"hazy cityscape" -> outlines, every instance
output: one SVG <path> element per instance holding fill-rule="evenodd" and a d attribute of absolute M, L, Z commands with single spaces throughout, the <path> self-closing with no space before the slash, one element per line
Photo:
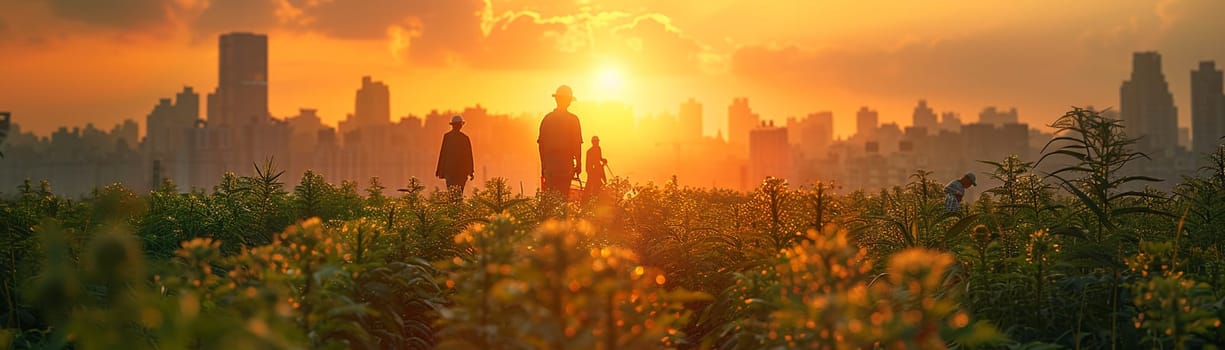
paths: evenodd
<path fill-rule="evenodd" d="M 169 179 L 183 191 L 212 188 L 226 171 L 247 176 L 255 171 L 254 165 L 272 160 L 291 187 L 310 169 L 331 181 L 353 181 L 364 187 L 374 176 L 391 191 L 415 177 L 434 187 L 443 183 L 430 176 L 449 119 L 462 114 L 474 147 L 477 181 L 501 176 L 527 193 L 539 187 L 539 162 L 535 145 L 536 129 L 543 114 L 502 114 L 477 104 L 460 110 L 435 110 L 423 115 L 391 116 L 391 87 L 372 76 L 354 77 L 353 110 L 336 125 L 327 125 L 306 100 L 297 115 L 273 116 L 268 111 L 268 70 L 269 36 L 250 33 L 231 33 L 220 36 L 217 86 L 208 93 L 188 85 L 151 104 L 145 120 L 126 120 L 118 125 L 64 126 L 47 136 L 21 130 L 22 121 L 44 116 L 13 114 L 9 134 L 0 147 L 0 192 L 12 191 L 25 181 L 49 180 L 55 193 L 76 195 L 116 182 L 135 189 L 151 189 Z M 754 111 L 751 95 L 727 102 L 686 99 L 681 92 L 675 111 L 647 116 L 620 102 L 577 102 L 572 109 L 582 120 L 584 137 L 601 136 L 611 174 L 635 181 L 664 182 L 674 176 L 681 185 L 751 190 L 766 176 L 781 177 L 796 185 L 832 182 L 844 190 L 876 190 L 906 183 L 917 169 L 929 170 L 936 179 L 953 178 L 967 171 L 987 173 L 991 168 L 978 161 L 1016 156 L 1034 162 L 1052 135 L 1045 126 L 1022 123 L 1016 107 L 988 106 L 973 114 L 939 109 L 939 105 L 917 98 L 910 124 L 884 123 L 869 102 L 855 112 L 820 110 L 800 116 L 762 115 Z M 1130 77 L 1122 77 L 1118 105 L 1105 113 L 1123 121 L 1130 136 L 1142 138 L 1136 147 L 1152 157 L 1137 169 L 1143 174 L 1171 180 L 1195 172 L 1199 155 L 1214 149 L 1225 132 L 1225 98 L 1222 94 L 1222 73 L 1210 59 L 1191 68 L 1191 125 L 1178 125 L 1176 100 L 1188 101 L 1186 96 L 1172 96 L 1163 71 L 1186 72 L 1189 67 L 1163 67 L 1158 52 L 1136 52 Z M 703 104 L 726 104 L 726 122 L 715 136 L 703 135 L 704 124 L 714 119 L 703 114 Z M 854 123 L 856 132 L 848 137 L 835 137 L 835 123 Z M 1056 114 L 1037 119 L 1055 120 Z"/>
<path fill-rule="evenodd" d="M 964 1 L 338 0 L 0 0 L 0 324 L 0 349 L 1134 349 L 1213 349 L 1225 343 L 1225 71 L 1225 0 Z"/>

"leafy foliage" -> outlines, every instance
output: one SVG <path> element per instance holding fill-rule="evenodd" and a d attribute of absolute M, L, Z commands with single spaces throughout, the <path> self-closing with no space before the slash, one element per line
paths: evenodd
<path fill-rule="evenodd" d="M 1168 194 L 1141 186 L 1155 179 L 1128 174 L 1145 156 L 1134 151 L 1120 124 L 1091 110 L 1074 109 L 1052 125 L 1062 131 L 1037 163 L 1014 156 L 988 162 L 998 183 L 962 212 L 946 213 L 933 173 L 916 169 L 909 184 L 874 192 L 843 192 L 833 183 L 792 184 L 770 177 L 750 192 L 680 186 L 677 178 L 658 185 L 611 178 L 602 196 L 577 200 L 513 191 L 503 179 L 493 178 L 464 199 L 412 180 L 396 193 L 378 181 L 331 183 L 309 170 L 299 185 L 287 190 L 271 161 L 258 166 L 255 176 L 224 175 L 215 189 L 184 192 L 169 181 L 149 193 L 135 193 L 119 185 L 105 186 L 80 199 L 55 196 L 49 184 L 28 181 L 11 193 L 0 194 L 0 342 L 15 348 L 331 348 L 386 349 L 471 348 L 503 349 L 566 348 L 1007 348 L 1197 348 L 1224 343 L 1225 265 L 1225 147 L 1210 155 L 1200 175 L 1185 178 Z"/>

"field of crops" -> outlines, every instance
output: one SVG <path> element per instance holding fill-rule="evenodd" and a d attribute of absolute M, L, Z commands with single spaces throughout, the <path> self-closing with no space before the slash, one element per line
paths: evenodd
<path fill-rule="evenodd" d="M 1169 180 L 1179 183 L 1171 193 L 1144 189 L 1147 178 L 1127 172 L 1129 162 L 1143 161 L 1117 123 L 1086 110 L 1074 110 L 1054 124 L 1062 131 L 1040 161 L 1070 164 L 1050 174 L 1034 171 L 1036 160 L 997 159 L 992 176 L 1003 183 L 960 212 L 945 212 L 943 186 L 918 169 L 909 185 L 871 193 L 841 191 L 829 183 L 793 184 L 771 178 L 749 193 L 615 179 L 602 197 L 570 201 L 539 194 L 522 194 L 496 178 L 462 199 L 412 183 L 396 196 L 386 196 L 379 182 L 333 184 L 309 172 L 299 186 L 286 188 L 275 169 L 264 166 L 256 177 L 226 176 L 212 192 L 180 193 L 171 182 L 150 193 L 135 193 L 116 184 L 84 198 L 55 197 L 46 183 L 28 183 L 0 200 L 0 323 L 0 347 L 107 349 L 265 349 L 272 348 L 443 349 L 842 348 L 1199 348 L 1225 342 L 1220 320 L 1225 317 L 1225 147 L 1216 153 L 1198 177 Z"/>

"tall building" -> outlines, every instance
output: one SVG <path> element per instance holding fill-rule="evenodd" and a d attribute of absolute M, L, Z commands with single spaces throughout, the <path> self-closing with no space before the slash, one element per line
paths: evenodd
<path fill-rule="evenodd" d="M 249 33 L 230 33 L 219 36 L 219 57 L 218 84 L 215 91 L 207 96 L 207 125 L 192 131 L 191 141 L 193 145 L 191 157 L 192 166 L 191 187 L 204 188 L 212 187 L 224 172 L 234 172 L 240 175 L 255 174 L 253 166 L 273 159 L 276 167 L 283 169 L 288 157 L 288 142 L 290 130 L 286 122 L 272 118 L 268 110 L 268 43 L 266 35 Z"/>
<path fill-rule="evenodd" d="M 369 75 L 362 78 L 362 87 L 356 92 L 355 105 L 355 116 L 360 126 L 368 126 L 385 127 L 391 123 L 389 89 L 387 85 L 380 81 L 373 81 Z"/>
<path fill-rule="evenodd" d="M 681 131 L 681 139 L 689 141 L 701 139 L 703 130 L 702 109 L 702 105 L 693 98 L 689 98 L 688 100 L 680 105 L 679 120 Z"/>
<path fill-rule="evenodd" d="M 253 33 L 230 33 L 221 36 L 219 42 L 219 66 L 218 85 L 215 91 L 208 96 L 208 122 L 211 127 L 234 127 L 268 116 L 268 62 L 267 36 Z"/>
<path fill-rule="evenodd" d="M 748 98 L 735 98 L 732 103 L 728 108 L 728 132 L 727 139 L 729 144 L 735 144 L 744 145 L 747 141 L 750 131 L 758 125 L 760 117 L 752 111 L 749 105 Z"/>
<path fill-rule="evenodd" d="M 1178 147 L 1190 150 L 1192 146 L 1190 142 L 1191 137 L 1190 134 L 1190 128 L 1186 127 L 1178 127 Z"/>
<path fill-rule="evenodd" d="M 285 174 L 291 183 L 298 181 L 307 169 L 319 170 L 327 164 L 314 164 L 319 152 L 319 135 L 328 128 L 323 123 L 316 109 L 301 108 L 298 115 L 285 119 L 290 129 L 289 148 L 290 152 Z"/>
<path fill-rule="evenodd" d="M 187 132 L 194 127 L 199 118 L 199 96 L 189 85 L 176 95 L 174 102 L 169 99 L 161 99 L 146 118 L 145 147 L 150 156 L 157 158 L 173 156 L 186 148 L 185 140 Z"/>
<path fill-rule="evenodd" d="M 807 159 L 819 159 L 824 157 L 829 146 L 833 141 L 833 116 L 831 111 L 822 111 L 809 114 L 804 118 L 788 117 L 786 127 L 788 131 L 788 140 L 791 144 L 796 145 L 799 152 L 795 156 Z"/>
<path fill-rule="evenodd" d="M 961 134 L 961 153 L 966 160 L 972 162 L 983 160 L 997 161 L 1010 154 L 1014 154 L 1024 159 L 1029 159 L 1029 141 L 1028 124 L 1013 123 L 998 127 L 988 123 L 964 124 Z"/>
<path fill-rule="evenodd" d="M 807 148 L 819 150 L 825 150 L 833 142 L 834 128 L 834 119 L 831 111 L 824 111 L 809 114 L 807 118 L 807 124 L 802 133 L 802 139 Z"/>
<path fill-rule="evenodd" d="M 350 142 L 349 137 L 360 137 L 359 134 L 370 134 L 374 132 L 368 129 L 385 129 L 391 124 L 390 115 L 390 108 L 389 87 L 381 81 L 374 81 L 368 76 L 364 76 L 360 86 L 355 94 L 354 113 L 346 114 L 346 119 L 339 122 L 338 126 L 340 139 L 346 143 Z"/>
<path fill-rule="evenodd" d="M 173 103 L 168 99 L 161 99 L 146 118 L 146 130 L 143 146 L 146 158 L 145 167 L 150 168 L 156 163 L 160 169 L 160 179 L 170 179 L 181 185 L 189 185 L 191 167 L 189 153 L 193 144 L 189 142 L 192 131 L 200 120 L 199 96 L 189 85 L 177 94 Z"/>
<path fill-rule="evenodd" d="M 771 122 L 764 122 L 759 126 L 751 131 L 748 138 L 749 148 L 749 155 L 748 184 L 756 184 L 768 176 L 786 179 L 791 179 L 791 160 L 789 143 L 786 128 L 776 126 Z"/>
<path fill-rule="evenodd" d="M 1003 111 L 994 106 L 990 106 L 984 108 L 979 114 L 979 122 L 985 124 L 989 124 L 996 127 L 1001 127 L 1008 124 L 1014 124 L 1019 123 L 1019 119 L 1017 110 L 1015 107 L 1011 108 L 1007 111 Z"/>
<path fill-rule="evenodd" d="M 1223 96 L 1223 75 L 1221 70 L 1216 69 L 1214 61 L 1201 61 L 1198 70 L 1191 72 L 1191 87 L 1192 151 L 1198 155 L 1214 151 L 1220 142 L 1220 138 L 1225 135 L 1225 96 Z"/>
<path fill-rule="evenodd" d="M 887 154 L 899 151 L 899 142 L 902 140 L 903 132 L 900 126 L 895 122 L 888 123 L 882 124 L 876 129 L 874 139 L 878 144 L 878 152 Z"/>
<path fill-rule="evenodd" d="M 914 108 L 912 124 L 915 127 L 922 128 L 927 133 L 935 134 L 938 130 L 938 117 L 934 110 L 928 106 L 926 100 L 919 100 L 918 105 Z"/>
<path fill-rule="evenodd" d="M 954 132 L 958 132 L 961 130 L 962 122 L 960 116 L 955 112 L 943 112 L 941 115 L 941 120 L 939 130 L 943 131 Z M 934 131 L 933 134 L 937 134 Z"/>
<path fill-rule="evenodd" d="M 193 125 L 200 120 L 200 96 L 191 86 L 185 86 L 183 90 L 175 95 L 175 105 L 176 113 L 183 121 L 190 121 Z"/>
<path fill-rule="evenodd" d="M 863 106 L 857 111 L 856 118 L 856 136 L 868 140 L 875 138 L 877 129 L 879 124 L 879 116 L 877 111 L 869 109 L 867 106 Z"/>
<path fill-rule="evenodd" d="M 1133 57 L 1133 70 L 1129 80 L 1124 81 L 1120 89 L 1121 118 L 1130 137 L 1141 137 L 1138 145 L 1141 150 L 1152 152 L 1171 152 L 1177 149 L 1177 110 L 1162 71 L 1160 54 L 1156 52 L 1136 52 Z"/>

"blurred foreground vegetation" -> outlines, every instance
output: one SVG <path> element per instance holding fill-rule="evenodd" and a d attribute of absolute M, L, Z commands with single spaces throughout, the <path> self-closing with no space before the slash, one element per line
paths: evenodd
<path fill-rule="evenodd" d="M 1001 183 L 960 213 L 945 213 L 942 186 L 918 169 L 908 185 L 876 192 L 840 193 L 832 183 L 792 184 L 769 178 L 750 193 L 662 184 L 634 184 L 616 178 L 602 197 L 577 200 L 516 193 L 501 179 L 493 179 L 462 200 L 413 182 L 397 196 L 386 196 L 379 182 L 333 184 L 309 171 L 300 185 L 287 189 L 270 163 L 254 177 L 226 176 L 212 192 L 181 193 L 172 183 L 142 195 L 115 184 L 78 199 L 51 195 L 50 184 L 26 184 L 0 199 L 0 348 L 182 349 L 354 348 L 358 349 L 925 348 L 1204 348 L 1225 342 L 1220 320 L 1225 316 L 1225 148 L 1212 155 L 1201 176 L 1181 179 L 1172 193 L 1144 189 L 1152 179 L 1127 173 L 1126 164 L 1143 160 L 1116 122 L 1077 108 L 1053 125 L 1063 132 L 1034 163 L 1012 157 L 990 163 Z M 1037 161 L 1068 164 L 1051 174 L 1034 172 Z"/>

